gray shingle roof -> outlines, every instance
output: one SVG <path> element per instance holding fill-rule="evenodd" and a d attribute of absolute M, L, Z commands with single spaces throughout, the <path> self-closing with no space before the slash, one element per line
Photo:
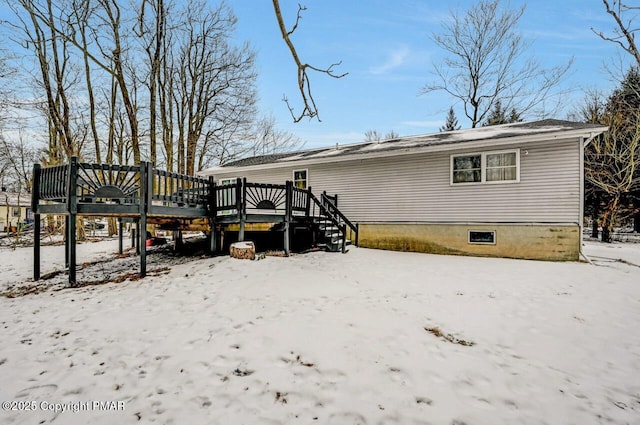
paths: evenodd
<path fill-rule="evenodd" d="M 274 163 L 282 161 L 293 161 L 325 157 L 332 157 L 358 154 L 377 153 L 405 149 L 452 144 L 491 139 L 496 139 L 552 133 L 560 131 L 582 130 L 589 131 L 602 131 L 604 127 L 599 125 L 580 123 L 549 119 L 531 122 L 526 122 L 438 133 L 424 135 L 403 137 L 375 142 L 340 145 L 301 151 L 250 157 L 224 164 L 221 168 L 230 167 L 239 167 L 260 165 Z"/>

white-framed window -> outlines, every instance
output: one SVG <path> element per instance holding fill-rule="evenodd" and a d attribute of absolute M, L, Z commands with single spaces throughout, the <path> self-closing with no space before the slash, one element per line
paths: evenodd
<path fill-rule="evenodd" d="M 222 178 L 221 180 L 220 178 L 218 184 L 221 185 L 226 185 L 233 184 L 235 183 L 237 179 L 235 178 Z"/>
<path fill-rule="evenodd" d="M 294 187 L 301 189 L 307 189 L 308 185 L 308 170 L 306 169 L 302 169 L 300 170 L 293 170 L 293 181 Z"/>
<path fill-rule="evenodd" d="M 450 181 L 451 185 L 490 183 L 494 184 L 498 183 L 519 182 L 520 176 L 520 152 L 518 148 L 513 150 L 493 151 L 451 155 L 451 170 Z"/>
<path fill-rule="evenodd" d="M 496 245 L 496 230 L 468 230 L 468 244 L 475 244 Z"/>

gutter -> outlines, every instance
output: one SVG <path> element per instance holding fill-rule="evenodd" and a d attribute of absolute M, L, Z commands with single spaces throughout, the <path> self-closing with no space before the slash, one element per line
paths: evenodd
<path fill-rule="evenodd" d="M 516 145 L 523 146 L 530 143 L 564 140 L 568 140 L 585 137 L 585 133 L 589 136 L 588 141 L 605 131 L 609 127 L 601 127 L 603 130 L 585 132 L 584 130 L 561 130 L 547 133 L 531 135 L 524 135 L 463 141 L 454 141 L 450 143 L 441 143 L 423 146 L 409 146 L 402 148 L 381 151 L 361 152 L 346 154 L 327 155 L 315 157 L 311 156 L 295 160 L 279 160 L 263 164 L 234 167 L 224 166 L 215 167 L 200 171 L 198 175 L 205 176 L 214 175 L 220 173 L 240 173 L 246 171 L 252 171 L 290 167 L 296 167 L 326 163 L 331 163 L 372 159 L 384 157 L 396 157 L 426 153 L 470 150 L 488 147 L 496 147 Z"/>
<path fill-rule="evenodd" d="M 589 137 L 584 139 L 583 146 L 585 149 L 591 141 L 597 136 L 609 130 L 609 127 L 607 126 L 603 128 L 605 129 L 604 130 L 597 132 L 591 132 L 589 133 Z"/>

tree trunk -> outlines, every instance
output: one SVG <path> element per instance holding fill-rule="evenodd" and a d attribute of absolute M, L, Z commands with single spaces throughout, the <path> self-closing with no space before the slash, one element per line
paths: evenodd
<path fill-rule="evenodd" d="M 593 199 L 592 224 L 592 229 L 591 236 L 594 238 L 598 238 L 599 234 L 598 226 L 599 220 L 599 205 L 600 201 L 597 197 Z"/>
<path fill-rule="evenodd" d="M 612 238 L 613 228 L 615 220 L 615 213 L 617 210 L 620 199 L 620 195 L 614 195 L 611 199 L 607 204 L 602 218 L 602 242 L 608 243 L 612 242 Z"/>

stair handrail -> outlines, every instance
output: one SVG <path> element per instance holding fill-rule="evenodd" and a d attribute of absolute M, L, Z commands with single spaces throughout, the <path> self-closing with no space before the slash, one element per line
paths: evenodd
<path fill-rule="evenodd" d="M 324 204 L 328 205 L 328 209 L 333 211 L 331 212 L 336 215 L 357 235 L 358 231 L 358 226 L 353 224 L 337 207 L 324 193 L 321 196 Z"/>
<path fill-rule="evenodd" d="M 332 224 L 338 228 L 342 234 L 342 238 L 341 249 L 344 254 L 346 251 L 347 225 L 339 222 L 341 221 L 317 198 L 314 194 L 310 192 L 309 194 L 314 203 L 318 206 L 322 215 L 330 220 Z"/>

